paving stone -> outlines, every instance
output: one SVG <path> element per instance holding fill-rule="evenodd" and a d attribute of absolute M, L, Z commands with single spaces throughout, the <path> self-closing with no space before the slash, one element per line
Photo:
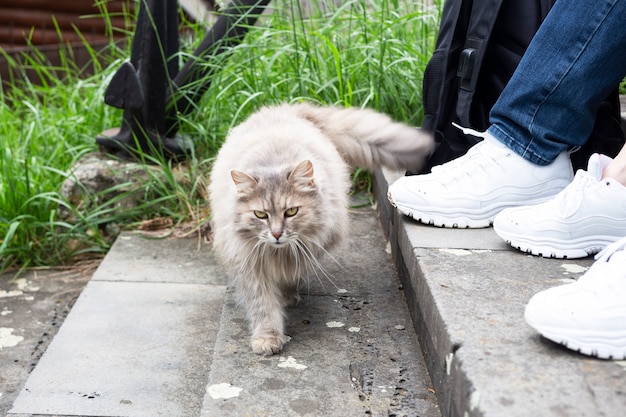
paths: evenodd
<path fill-rule="evenodd" d="M 130 233 L 124 233 L 118 238 L 104 260 L 103 267 L 98 269 L 94 275 L 94 280 L 105 281 L 162 282 L 169 282 L 225 285 L 227 278 L 209 245 L 203 244 L 195 239 L 180 239 L 152 238 Z"/>
<path fill-rule="evenodd" d="M 218 361 L 214 361 L 202 416 L 231 416 L 254 415 L 296 416 L 301 415 L 326 416 L 379 416 L 398 415 L 441 416 L 436 401 L 406 309 L 398 294 L 390 297 L 310 296 L 300 307 L 290 310 L 287 332 L 292 337 L 282 353 L 269 357 L 255 355 L 250 350 L 248 342 L 249 333 L 241 312 L 230 296 L 226 304 L 216 351 Z M 241 390 L 232 398 L 221 398 L 216 389 L 226 385 L 231 390 Z"/>
<path fill-rule="evenodd" d="M 93 267 L 77 267 L 72 270 L 53 269 L 25 271 L 17 277 L 10 273 L 0 275 L 0 415 L 5 416 L 22 388 L 30 373 L 34 368 L 54 337 L 72 306 L 93 273 Z"/>
<path fill-rule="evenodd" d="M 9 412 L 9 416 L 36 416 L 59 415 L 86 416 L 187 416 L 199 414 L 213 353 L 213 349 L 226 286 L 211 283 L 225 279 L 221 271 L 221 277 L 200 276 L 202 262 L 211 262 L 209 257 L 190 255 L 189 242 L 184 240 L 148 240 L 132 235 L 122 235 L 120 242 L 134 241 L 137 245 L 116 244 L 107 256 L 83 291 L 55 338 L 30 376 Z M 118 274 L 126 261 L 127 271 L 137 270 L 142 262 L 141 250 L 145 249 L 141 242 L 160 247 L 160 253 L 169 254 L 152 259 L 150 282 L 145 275 Z M 191 257 L 195 259 L 191 271 L 199 274 L 190 278 L 191 283 L 184 283 L 186 271 L 179 261 Z M 115 253 L 122 249 L 128 261 Z"/>

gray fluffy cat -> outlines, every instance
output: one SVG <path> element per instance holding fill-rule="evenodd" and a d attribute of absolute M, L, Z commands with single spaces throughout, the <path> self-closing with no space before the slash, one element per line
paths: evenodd
<path fill-rule="evenodd" d="M 307 104 L 289 104 L 261 109 L 231 131 L 219 152 L 211 173 L 210 194 L 214 247 L 225 263 L 234 280 L 236 292 L 251 324 L 253 352 L 261 354 L 272 354 L 281 351 L 284 343 L 284 306 L 295 306 L 300 299 L 299 292 L 306 274 L 319 267 L 318 258 L 336 247 L 347 235 L 351 168 L 359 166 L 370 170 L 382 164 L 392 169 L 417 169 L 431 150 L 432 142 L 430 137 L 416 129 L 394 121 L 385 115 L 371 110 L 315 106 Z"/>

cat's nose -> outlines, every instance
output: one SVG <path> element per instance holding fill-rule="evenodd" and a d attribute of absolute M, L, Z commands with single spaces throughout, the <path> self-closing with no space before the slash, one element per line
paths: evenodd
<path fill-rule="evenodd" d="M 277 241 L 279 240 L 282 235 L 282 232 L 272 232 L 272 236 L 274 236 Z"/>

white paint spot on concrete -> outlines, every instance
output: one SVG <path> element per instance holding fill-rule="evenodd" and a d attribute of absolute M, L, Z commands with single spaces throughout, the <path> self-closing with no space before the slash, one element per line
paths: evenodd
<path fill-rule="evenodd" d="M 564 274 L 575 273 L 584 273 L 587 269 L 588 268 L 575 264 L 562 264 L 561 267 L 565 270 Z"/>
<path fill-rule="evenodd" d="M 4 309 L 4 310 L 0 312 L 0 316 L 4 316 L 8 315 L 12 313 L 12 310 Z"/>
<path fill-rule="evenodd" d="M 441 248 L 443 249 L 439 249 L 439 251 L 459 256 L 467 256 L 472 254 L 472 251 L 464 249 L 455 249 Z"/>
<path fill-rule="evenodd" d="M 286 335 L 284 335 L 285 343 L 289 342 L 289 340 L 290 342 L 292 338 L 290 336 Z"/>
<path fill-rule="evenodd" d="M 330 328 L 340 328 L 345 326 L 345 324 L 341 322 L 337 321 L 331 321 L 326 323 L 326 326 Z"/>
<path fill-rule="evenodd" d="M 393 327 L 397 330 L 405 330 L 405 326 L 403 325 L 396 325 Z"/>
<path fill-rule="evenodd" d="M 625 372 L 626 370 L 626 360 L 623 360 L 619 361 L 614 361 L 613 363 L 617 364 L 617 365 L 622 367 L 624 370 Z"/>
<path fill-rule="evenodd" d="M 480 402 L 480 392 L 478 391 L 473 391 L 470 395 L 469 401 L 469 405 L 470 411 L 473 411 L 478 408 L 478 406 Z"/>
<path fill-rule="evenodd" d="M 14 330 L 13 328 L 0 327 L 0 351 L 2 348 L 15 346 L 19 343 L 25 339 L 21 336 L 15 335 L 12 334 Z"/>
<path fill-rule="evenodd" d="M 388 254 L 392 254 L 392 252 L 391 245 L 389 241 L 387 241 L 385 248 L 386 253 Z"/>
<path fill-rule="evenodd" d="M 346 293 L 348 292 L 347 289 L 337 289 L 337 293 L 343 294 L 341 293 Z"/>
<path fill-rule="evenodd" d="M 15 281 L 19 291 L 28 291 L 32 292 L 39 291 L 40 287 L 34 286 L 30 284 L 32 283 L 23 278 L 20 278 Z"/>
<path fill-rule="evenodd" d="M 9 291 L 1 290 L 0 293 L 0 298 L 4 298 L 13 297 L 19 296 L 23 294 L 23 291 L 15 290 Z"/>
<path fill-rule="evenodd" d="M 210 396 L 214 399 L 228 399 L 238 397 L 243 389 L 243 388 L 233 386 L 229 383 L 222 383 L 218 384 L 214 384 L 207 387 L 207 391 Z"/>
<path fill-rule="evenodd" d="M 8 291 L 2 290 L 0 292 L 0 298 L 16 297 L 24 294 L 24 291 L 32 291 L 30 292 L 38 291 L 41 287 L 32 286 L 30 282 L 23 278 L 21 278 L 14 281 L 17 286 L 17 290 L 12 290 Z"/>
<path fill-rule="evenodd" d="M 450 375 L 451 371 L 452 362 L 454 357 L 454 353 L 450 352 L 452 353 L 447 354 L 445 358 L 446 366 L 446 372 L 448 376 Z"/>
<path fill-rule="evenodd" d="M 307 368 L 307 366 L 302 364 L 298 364 L 296 360 L 296 359 L 291 356 L 287 357 L 289 358 L 280 357 L 278 367 L 285 368 L 293 368 L 298 370 L 302 370 Z"/>
<path fill-rule="evenodd" d="M 360 332 L 360 327 L 351 327 L 347 329 L 349 330 L 347 331 L 355 333 Z"/>
<path fill-rule="evenodd" d="M 25 296 L 23 299 L 27 301 L 33 301 L 35 299 L 34 296 Z"/>

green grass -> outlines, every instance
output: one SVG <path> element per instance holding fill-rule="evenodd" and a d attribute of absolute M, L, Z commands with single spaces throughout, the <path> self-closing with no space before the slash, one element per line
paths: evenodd
<path fill-rule="evenodd" d="M 182 116 L 181 132 L 194 140 L 195 156 L 178 166 L 163 160 L 150 161 L 159 169 L 146 167 L 146 180 L 139 186 L 145 197 L 137 207 L 122 211 L 114 209 L 124 193 L 105 203 L 102 196 L 91 196 L 88 210 L 78 210 L 62 198 L 59 191 L 68 171 L 81 156 L 96 150 L 95 137 L 103 130 L 120 125 L 121 111 L 103 104 L 104 91 L 120 63 L 131 54 L 128 47 L 110 46 L 112 54 L 96 67 L 94 76 L 81 77 L 70 56 L 64 56 L 61 67 L 55 68 L 36 58 L 27 63 L 42 77 L 43 85 L 16 82 L 15 88 L 4 88 L 0 98 L 0 136 L 4 144 L 0 152 L 0 269 L 67 264 L 86 257 L 98 256 L 105 253 L 119 229 L 134 228 L 141 220 L 164 217 L 176 224 L 191 221 L 199 225 L 207 221 L 206 182 L 212 159 L 229 129 L 261 105 L 307 100 L 323 104 L 370 107 L 391 114 L 394 118 L 418 125 L 422 119 L 421 84 L 423 71 L 434 46 L 440 5 L 426 11 L 413 2 L 348 0 L 338 7 L 328 4 L 305 16 L 296 0 L 274 0 L 274 12 L 263 16 L 240 44 L 219 57 L 203 62 L 214 70 L 211 85 L 192 113 Z M 180 57 L 181 62 L 201 39 L 203 28 L 191 25 L 196 34 L 184 47 Z M 58 214 L 62 210 L 73 214 L 71 223 Z"/>

